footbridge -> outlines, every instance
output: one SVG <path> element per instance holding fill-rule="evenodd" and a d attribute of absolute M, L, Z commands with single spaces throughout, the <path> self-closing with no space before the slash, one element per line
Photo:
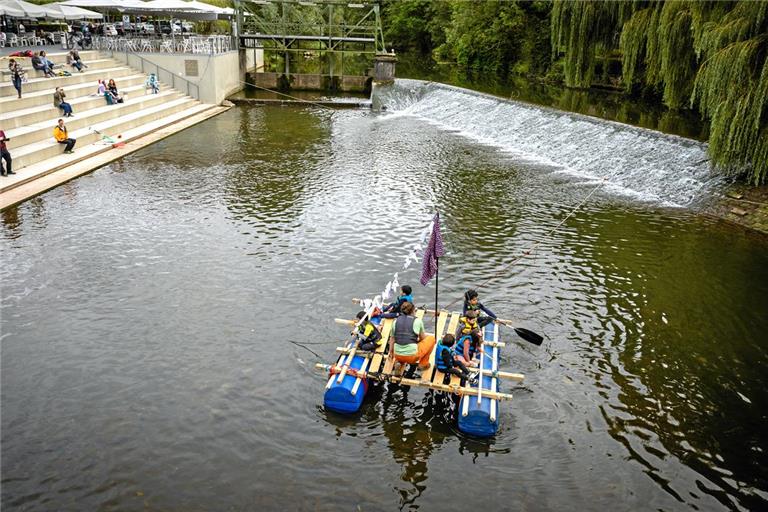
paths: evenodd
<path fill-rule="evenodd" d="M 249 77 L 260 86 L 274 88 L 362 90 L 370 86 L 372 79 L 387 81 L 394 79 L 395 56 L 386 50 L 382 28 L 379 3 L 371 1 L 311 0 L 235 0 L 237 32 L 241 49 L 261 49 L 264 53 L 264 65 Z"/>

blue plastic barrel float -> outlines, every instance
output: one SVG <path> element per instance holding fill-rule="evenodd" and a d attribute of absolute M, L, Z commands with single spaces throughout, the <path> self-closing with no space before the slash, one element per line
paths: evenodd
<path fill-rule="evenodd" d="M 329 379 L 333 379 L 331 386 L 326 389 L 324 396 L 324 406 L 328 409 L 339 413 L 343 413 L 347 414 L 357 412 L 361 406 L 369 386 L 369 379 L 360 379 L 360 383 L 356 385 L 358 378 L 350 374 L 345 375 L 341 382 L 337 382 L 339 374 L 333 374 Z M 359 370 L 366 364 L 366 371 L 369 363 L 365 363 L 368 359 L 359 355 L 355 355 L 352 359 L 351 363 L 346 363 L 348 356 L 346 353 L 341 355 L 336 365 L 349 364 L 350 369 Z M 381 319 L 376 317 L 371 320 L 373 324 L 379 324 Z M 353 389 L 357 387 L 354 394 Z"/>
<path fill-rule="evenodd" d="M 477 388 L 482 384 L 481 396 L 478 402 L 478 396 L 472 395 L 463 396 L 460 401 L 458 411 L 458 428 L 463 433 L 478 437 L 489 437 L 495 435 L 498 430 L 498 400 L 482 396 L 482 391 L 491 391 L 498 392 L 498 379 L 489 375 L 481 374 L 478 384 L 471 386 Z M 480 368 L 491 372 L 498 371 L 499 355 L 499 349 L 495 347 L 484 347 L 485 355 L 480 358 Z M 483 341 L 498 341 L 499 326 L 493 322 L 484 327 Z"/>

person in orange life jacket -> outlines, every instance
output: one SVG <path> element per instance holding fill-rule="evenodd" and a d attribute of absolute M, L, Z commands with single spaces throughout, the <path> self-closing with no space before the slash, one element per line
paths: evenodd
<path fill-rule="evenodd" d="M 73 153 L 72 149 L 76 143 L 76 139 L 70 138 L 68 136 L 68 132 L 63 119 L 59 119 L 57 125 L 54 129 L 54 136 L 56 140 L 59 144 L 66 144 L 65 148 L 64 153 Z"/>
<path fill-rule="evenodd" d="M 375 325 L 367 319 L 357 326 L 356 336 L 358 340 L 358 346 L 361 350 L 368 351 L 375 351 L 383 342 L 381 334 Z M 365 311 L 360 311 L 356 317 L 359 320 L 363 319 L 366 315 Z"/>
<path fill-rule="evenodd" d="M 460 319 L 456 334 L 457 343 L 456 348 L 457 359 L 463 363 L 470 366 L 476 366 L 480 363 L 474 359 L 475 355 L 483 352 L 481 345 L 481 340 L 480 329 L 477 322 L 478 310 L 468 310 Z"/>
<path fill-rule="evenodd" d="M 478 326 L 481 328 L 497 319 L 496 315 L 482 304 L 479 300 L 477 291 L 470 289 L 464 295 L 463 313 L 465 314 L 470 310 L 483 311 L 489 316 L 480 316 L 478 319 Z"/>
<path fill-rule="evenodd" d="M 16 173 L 12 171 L 12 159 L 10 154 L 7 149 L 6 142 L 10 140 L 10 138 L 6 137 L 5 132 L 0 129 L 0 173 L 2 176 L 11 175 Z M 3 170 L 2 164 L 2 160 L 5 160 L 5 167 Z"/>
<path fill-rule="evenodd" d="M 435 337 L 425 333 L 423 321 L 414 317 L 415 306 L 410 302 L 404 302 L 400 308 L 400 314 L 394 321 L 389 341 L 389 358 L 393 358 L 401 364 L 413 364 L 418 363 L 420 370 L 428 370 L 431 365 L 429 361 L 432 350 L 435 345 Z"/>
<path fill-rule="evenodd" d="M 412 290 L 411 286 L 407 285 L 403 285 L 401 288 L 401 295 L 398 296 L 395 302 L 391 303 L 384 307 L 383 311 L 379 316 L 383 318 L 396 318 L 401 311 L 401 307 L 405 302 L 409 302 L 413 303 Z"/>
<path fill-rule="evenodd" d="M 454 349 L 455 339 L 453 334 L 448 333 L 437 343 L 436 354 L 436 368 L 445 374 L 443 383 L 447 383 L 449 379 L 449 375 L 455 375 L 461 377 L 461 386 L 466 385 L 466 380 L 470 378 L 470 374 L 468 369 L 458 357 Z"/>

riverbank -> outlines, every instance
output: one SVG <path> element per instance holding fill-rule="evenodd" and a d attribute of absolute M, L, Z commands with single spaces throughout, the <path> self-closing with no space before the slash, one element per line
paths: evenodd
<path fill-rule="evenodd" d="M 726 194 L 720 197 L 712 204 L 703 209 L 706 213 L 740 226 L 768 235 L 768 186 L 753 187 L 742 184 L 736 184 L 731 186 Z"/>

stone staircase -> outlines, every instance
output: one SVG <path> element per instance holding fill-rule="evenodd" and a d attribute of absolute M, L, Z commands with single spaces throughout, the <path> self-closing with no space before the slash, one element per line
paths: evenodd
<path fill-rule="evenodd" d="M 95 130 L 116 139 L 122 134 L 121 141 L 128 142 L 193 116 L 208 117 L 220 111 L 205 113 L 217 106 L 204 104 L 162 83 L 159 94 L 150 94 L 145 89 L 145 75 L 95 51 L 82 51 L 80 56 L 89 67 L 80 73 L 66 65 L 66 53 L 49 54 L 48 58 L 57 64 L 56 71 L 62 69 L 72 72 L 71 76 L 47 78 L 41 72 L 33 70 L 29 58 L 20 60 L 28 75 L 28 82 L 22 85 L 22 99 L 17 99 L 17 93 L 10 81 L 7 61 L 3 58 L 0 80 L 0 127 L 11 140 L 6 143 L 13 159 L 13 169 L 18 175 L 0 178 L 0 194 L 4 192 L 112 148 Z M 58 119 L 63 117 L 61 111 L 53 106 L 53 94 L 56 87 L 63 87 L 74 112 L 74 117 L 65 119 L 70 137 L 77 139 L 74 155 L 63 155 L 64 146 L 54 140 L 53 131 Z M 114 79 L 125 99 L 123 104 L 107 105 L 103 97 L 96 95 L 97 79 Z"/>

